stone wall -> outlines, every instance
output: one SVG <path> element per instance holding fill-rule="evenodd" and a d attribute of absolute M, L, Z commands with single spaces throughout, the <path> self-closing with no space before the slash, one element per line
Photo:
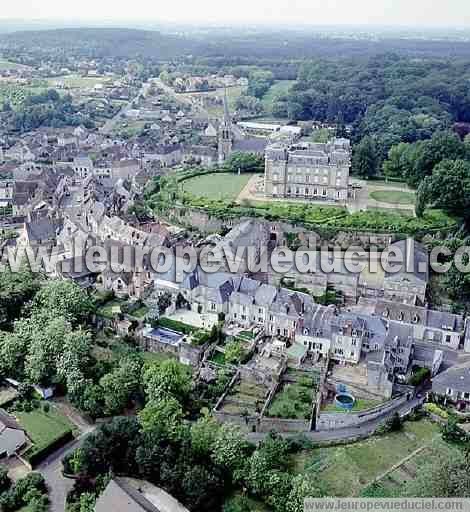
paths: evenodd
<path fill-rule="evenodd" d="M 267 221 L 270 225 L 272 234 L 276 234 L 279 242 L 284 239 L 284 233 L 300 232 L 299 238 L 305 241 L 309 239 L 317 241 L 317 249 L 326 244 L 329 248 L 338 247 L 345 249 L 353 245 L 368 249 L 372 246 L 381 249 L 388 247 L 397 237 L 391 234 L 352 230 L 347 230 L 339 228 L 330 228 L 328 233 L 312 231 L 289 223 Z M 186 227 L 193 227 L 204 233 L 215 233 L 226 229 L 230 230 L 235 225 L 255 217 L 247 217 L 222 219 L 197 208 L 181 207 L 173 207 L 162 214 L 170 221 Z M 261 223 L 266 219 L 259 218 Z"/>
<path fill-rule="evenodd" d="M 310 430 L 310 420 L 291 420 L 287 419 L 273 418 L 263 417 L 259 422 L 259 432 L 267 432 L 274 431 L 282 433 L 283 432 L 306 432 Z"/>
<path fill-rule="evenodd" d="M 336 413 L 322 412 L 318 416 L 316 424 L 316 430 L 319 431 L 332 430 L 351 427 L 357 427 L 367 422 L 374 420 L 391 412 L 399 406 L 407 402 L 407 397 L 406 395 L 380 405 L 372 409 L 355 413 L 353 412 Z"/>
<path fill-rule="evenodd" d="M 213 413 L 215 418 L 221 423 L 229 422 L 237 425 L 252 432 L 257 432 L 258 430 L 259 418 L 254 416 L 242 416 L 234 414 L 226 413 L 219 411 L 214 411 Z"/>

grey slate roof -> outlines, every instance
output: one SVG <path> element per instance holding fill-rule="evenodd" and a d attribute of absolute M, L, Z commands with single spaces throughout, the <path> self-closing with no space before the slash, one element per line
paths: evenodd
<path fill-rule="evenodd" d="M 119 478 L 115 478 L 110 481 L 102 495 L 98 499 L 95 506 L 95 512 L 110 512 L 114 511 L 119 512 L 162 512 L 156 507 L 134 488 Z"/>
<path fill-rule="evenodd" d="M 455 391 L 464 392 L 470 392 L 470 363 L 467 363 L 459 367 L 453 367 L 439 374 L 432 379 L 432 390 L 440 394 L 446 394 L 446 390 L 449 388 Z"/>
<path fill-rule="evenodd" d="M 385 275 L 385 279 L 419 282 L 427 283 L 429 279 L 429 274 L 428 255 L 427 251 L 423 245 L 417 242 L 408 240 L 403 240 L 393 243 L 390 247 L 401 251 L 402 259 L 403 263 L 399 271 L 394 273 L 386 272 Z"/>

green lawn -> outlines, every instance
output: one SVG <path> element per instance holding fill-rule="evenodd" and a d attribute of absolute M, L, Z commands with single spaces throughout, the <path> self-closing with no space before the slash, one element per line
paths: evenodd
<path fill-rule="evenodd" d="M 160 363 L 168 359 L 174 359 L 175 357 L 174 355 L 168 352 L 142 352 L 142 356 L 145 363 Z"/>
<path fill-rule="evenodd" d="M 13 413 L 22 427 L 25 429 L 30 439 L 33 441 L 34 445 L 31 451 L 33 453 L 38 451 L 48 446 L 68 432 L 73 430 L 74 425 L 51 404 L 49 413 L 45 413 L 42 407 L 29 412 L 19 411 Z"/>
<path fill-rule="evenodd" d="M 379 436 L 372 437 L 364 441 L 348 445 L 308 450 L 295 455 L 292 459 L 292 469 L 295 473 L 299 473 L 310 470 L 317 472 L 321 483 L 327 494 L 331 496 L 346 497 L 358 496 L 363 488 L 376 478 L 419 448 L 432 443 L 436 439 L 440 437 L 439 426 L 427 420 L 416 422 L 406 422 L 402 431 Z"/>
<path fill-rule="evenodd" d="M 268 113 L 271 112 L 271 107 L 276 98 L 282 95 L 287 94 L 290 88 L 295 82 L 294 80 L 281 80 L 275 82 L 264 96 L 262 99 L 263 106 Z"/>
<path fill-rule="evenodd" d="M 233 200 L 237 198 L 243 188 L 245 187 L 252 175 L 251 173 L 244 173 L 239 175 L 234 173 L 214 173 L 190 178 L 182 183 L 183 190 L 196 197 L 201 197 L 213 200 L 219 200 L 224 199 L 229 200 Z"/>
<path fill-rule="evenodd" d="M 225 365 L 225 355 L 221 352 L 215 350 L 212 355 L 210 359 L 212 361 L 216 363 L 221 365 Z"/>
<path fill-rule="evenodd" d="M 370 197 L 375 200 L 381 202 L 392 204 L 406 205 L 410 205 L 414 204 L 415 200 L 415 193 L 411 192 L 392 190 L 388 191 L 384 190 L 382 191 L 375 191 L 370 193 Z"/>
<path fill-rule="evenodd" d="M 280 391 L 277 392 L 268 409 L 267 414 L 270 417 L 277 417 L 287 419 L 309 419 L 312 411 L 312 404 L 314 389 L 313 380 L 308 387 L 297 382 L 284 384 Z M 304 377 L 301 381 L 306 383 L 309 379 Z"/>
<path fill-rule="evenodd" d="M 129 314 L 131 315 L 130 316 L 134 317 L 140 320 L 143 320 L 147 314 L 149 310 L 147 306 L 143 306 Z"/>
<path fill-rule="evenodd" d="M 353 412 L 357 412 L 366 410 L 371 409 L 377 406 L 383 402 L 376 400 L 356 399 L 353 407 L 351 411 Z M 345 413 L 349 412 L 344 409 L 338 407 L 333 403 L 326 405 L 323 409 L 323 411 L 328 412 L 336 412 Z"/>
<path fill-rule="evenodd" d="M 117 299 L 115 299 L 99 307 L 97 311 L 97 315 L 110 319 L 112 319 L 121 312 L 121 306 L 124 301 Z"/>

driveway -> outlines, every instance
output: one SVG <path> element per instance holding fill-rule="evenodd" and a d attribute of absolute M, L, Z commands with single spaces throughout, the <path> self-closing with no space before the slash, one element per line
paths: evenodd
<path fill-rule="evenodd" d="M 50 512 L 64 512 L 65 508 L 66 498 L 74 484 L 74 480 L 66 478 L 62 475 L 62 459 L 81 445 L 86 438 L 92 431 L 80 435 L 80 437 L 72 441 L 52 454 L 34 469 L 44 477 L 49 490 L 50 507 L 49 508 Z"/>

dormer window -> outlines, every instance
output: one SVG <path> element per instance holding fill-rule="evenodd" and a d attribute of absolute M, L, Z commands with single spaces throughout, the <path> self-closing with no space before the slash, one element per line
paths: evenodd
<path fill-rule="evenodd" d="M 413 323 L 418 323 L 419 321 L 419 316 L 415 314 L 413 318 Z"/>

